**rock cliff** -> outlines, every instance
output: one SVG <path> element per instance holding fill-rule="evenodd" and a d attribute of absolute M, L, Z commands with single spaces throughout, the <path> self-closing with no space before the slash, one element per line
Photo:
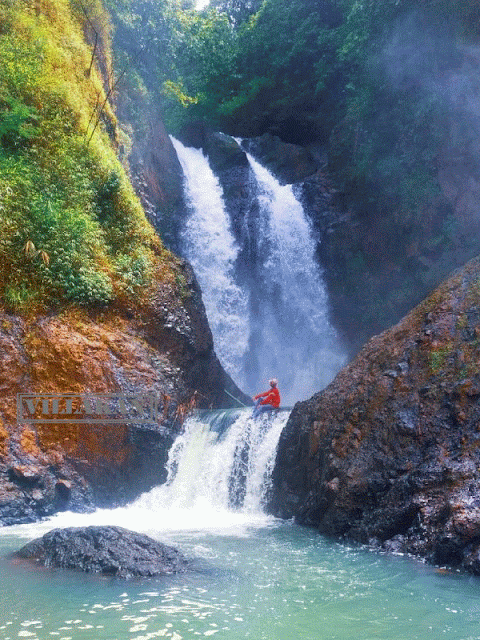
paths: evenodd
<path fill-rule="evenodd" d="M 142 136 L 134 135 L 132 149 L 128 159 L 132 177 L 132 182 L 141 201 L 147 217 L 162 238 L 167 247 L 176 252 L 179 252 L 179 239 L 181 224 L 186 214 L 186 206 L 183 189 L 183 172 L 172 143 L 161 118 L 161 114 L 157 112 L 151 115 L 148 121 L 147 132 Z"/>
<path fill-rule="evenodd" d="M 232 401 L 224 389 L 247 401 L 224 371 L 216 357 L 198 286 L 189 265 L 177 259 L 177 273 L 180 290 L 166 282 L 158 284 L 149 303 L 141 307 L 117 305 L 100 312 L 70 309 L 60 313 L 24 318 L 1 311 L 0 317 L 0 525 L 31 521 L 59 510 L 82 510 L 125 503 L 146 490 L 165 480 L 165 464 L 172 441 L 179 430 L 186 412 L 193 407 L 231 406 Z M 23 424 L 17 420 L 17 393 L 116 393 L 154 393 L 159 399 L 162 411 L 157 426 L 102 424 Z"/>
<path fill-rule="evenodd" d="M 280 440 L 274 476 L 274 493 L 271 508 L 276 515 L 295 518 L 298 522 L 314 526 L 322 533 L 421 556 L 434 563 L 458 566 L 480 574 L 480 431 L 480 375 L 478 371 L 480 348 L 480 259 L 474 259 L 443 284 L 394 327 L 372 338 L 355 358 L 324 391 L 295 406 Z"/>

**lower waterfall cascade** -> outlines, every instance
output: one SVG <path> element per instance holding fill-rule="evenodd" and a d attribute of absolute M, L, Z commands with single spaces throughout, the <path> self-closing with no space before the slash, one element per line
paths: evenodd
<path fill-rule="evenodd" d="M 0 579 L 2 583 L 2 607 L 0 613 L 0 640 L 58 638 L 62 640 L 150 640 L 161 637 L 178 640 L 212 636 L 222 640 L 264 639 L 286 640 L 292 637 L 316 640 L 368 640 L 378 636 L 386 640 L 436 640 L 439 636 L 448 640 L 475 640 L 478 636 L 478 582 L 470 576 L 440 574 L 436 568 L 413 562 L 410 558 L 387 556 L 328 540 L 314 530 L 268 516 L 264 511 L 278 438 L 290 412 L 285 411 L 253 421 L 250 409 L 200 413 L 189 418 L 170 451 L 167 484 L 154 488 L 123 508 L 99 509 L 92 514 L 64 512 L 42 522 L 0 528 Z M 193 563 L 187 573 L 127 581 L 69 570 L 55 570 L 12 562 L 11 552 L 55 527 L 115 525 L 138 531 L 179 548 Z"/>
<path fill-rule="evenodd" d="M 311 224 L 291 185 L 281 185 L 272 174 L 249 154 L 250 179 L 245 188 L 251 189 L 253 205 L 241 225 L 242 237 L 235 237 L 220 184 L 201 150 L 189 148 L 172 138 L 173 143 L 184 172 L 186 197 L 191 213 L 185 222 L 180 243 L 199 280 L 217 354 L 224 367 L 241 388 L 253 395 L 264 389 L 267 379 L 278 377 L 283 401 L 289 404 L 312 395 L 327 385 L 346 362 L 336 333 L 328 318 L 328 299 L 320 268 L 315 258 L 315 241 Z M 245 249 L 248 245 L 249 255 L 245 258 Z"/>
<path fill-rule="evenodd" d="M 205 515 L 209 513 L 221 514 L 242 513 L 248 518 L 262 515 L 268 496 L 278 440 L 288 418 L 289 411 L 271 412 L 253 420 L 251 416 L 251 409 L 205 412 L 205 414 L 187 419 L 183 433 L 178 436 L 171 449 L 167 466 L 168 476 L 166 483 L 143 495 L 133 505 L 154 512 L 159 508 L 167 508 L 171 511 L 187 509 Z"/>
<path fill-rule="evenodd" d="M 289 416 L 290 410 L 281 410 L 265 414 L 255 420 L 251 418 L 252 408 L 234 410 L 200 411 L 187 418 L 182 429 L 170 449 L 167 466 L 168 476 L 166 482 L 141 495 L 129 505 L 113 509 L 99 509 L 92 514 L 60 513 L 43 522 L 21 527 L 49 530 L 61 522 L 63 526 L 79 526 L 83 524 L 116 524 L 130 529 L 134 521 L 135 527 L 143 531 L 177 531 L 197 529 L 217 529 L 229 531 L 239 528 L 262 526 L 274 519 L 265 513 L 278 441 Z"/>

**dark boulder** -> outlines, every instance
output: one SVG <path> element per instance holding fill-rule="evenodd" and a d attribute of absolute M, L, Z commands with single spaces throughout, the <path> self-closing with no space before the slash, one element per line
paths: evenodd
<path fill-rule="evenodd" d="M 238 169 L 242 167 L 248 169 L 249 164 L 245 153 L 234 138 L 220 132 L 213 132 L 206 136 L 204 150 L 208 155 L 210 164 L 216 175 L 222 174 L 229 171 Z"/>
<path fill-rule="evenodd" d="M 219 132 L 211 132 L 205 137 L 204 152 L 208 155 L 209 162 L 222 187 L 225 206 L 232 224 L 232 230 L 240 249 L 238 268 L 244 275 L 249 273 L 254 256 L 250 250 L 252 232 L 252 228 L 257 224 L 257 188 L 252 179 L 252 175 L 247 156 L 245 152 L 233 137 Z"/>
<path fill-rule="evenodd" d="M 114 526 L 91 526 L 88 527 L 56 529 L 49 532 L 42 537 L 31 542 L 15 553 L 16 557 L 28 559 L 44 566 L 78 570 L 123 578 L 144 577 L 177 573 L 188 569 L 188 562 L 180 552 L 174 548 L 160 543 L 145 535 Z"/>
<path fill-rule="evenodd" d="M 353 361 L 341 371 L 327 388 L 310 399 L 295 406 L 280 439 L 273 477 L 274 488 L 271 509 L 276 515 L 314 526 L 323 533 L 365 543 L 372 541 L 386 549 L 418 555 L 435 564 L 461 567 L 480 575 L 480 376 L 478 370 L 480 343 L 480 259 L 475 259 L 455 274 L 393 328 L 371 339 Z"/>
<path fill-rule="evenodd" d="M 205 147 L 205 139 L 210 129 L 204 122 L 196 120 L 198 121 L 191 121 L 183 126 L 178 134 L 178 138 L 185 146 L 200 149 Z"/>

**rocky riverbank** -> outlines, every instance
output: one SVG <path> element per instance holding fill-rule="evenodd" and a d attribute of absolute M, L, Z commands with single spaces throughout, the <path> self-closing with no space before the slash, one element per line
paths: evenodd
<path fill-rule="evenodd" d="M 181 426 L 185 414 L 193 407 L 229 407 L 234 402 L 224 389 L 248 402 L 224 371 L 214 353 L 212 336 L 207 322 L 199 288 L 189 266 L 178 259 L 176 269 L 181 291 L 165 282 L 158 284 L 149 303 L 138 307 L 116 305 L 104 311 L 66 310 L 62 313 L 26 318 L 0 312 L 0 525 L 30 522 L 59 510 L 91 510 L 98 506 L 111 506 L 126 503 L 138 495 L 165 480 L 165 465 L 170 447 Z M 160 399 L 161 411 L 157 426 L 113 424 L 23 424 L 17 420 L 16 398 L 18 393 L 110 393 L 154 393 Z"/>
<path fill-rule="evenodd" d="M 476 258 L 456 273 L 394 327 L 371 339 L 356 357 L 324 391 L 296 405 L 281 438 L 273 477 L 274 493 L 271 509 L 278 517 L 295 517 L 298 522 L 316 527 L 322 533 L 424 557 L 432 563 L 457 566 L 480 575 L 480 375 L 478 369 L 480 353 L 480 260 Z"/>

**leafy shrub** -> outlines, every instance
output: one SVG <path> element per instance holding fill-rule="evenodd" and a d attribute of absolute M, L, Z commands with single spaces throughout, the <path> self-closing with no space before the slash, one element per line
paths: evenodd
<path fill-rule="evenodd" d="M 15 312 L 28 312 L 34 308 L 36 300 L 36 292 L 23 283 L 17 286 L 6 286 L 4 293 L 4 301 L 8 310 Z"/>
<path fill-rule="evenodd" d="M 36 247 L 46 252 L 50 258 L 50 263 L 39 266 L 42 284 L 49 290 L 70 301 L 82 304 L 105 304 L 112 300 L 112 286 L 109 278 L 99 267 L 99 261 L 109 264 L 101 226 L 89 216 L 78 209 L 62 209 L 62 203 L 42 198 L 32 208 L 29 222 L 28 233 Z"/>
<path fill-rule="evenodd" d="M 121 282 L 120 286 L 123 291 L 130 295 L 134 295 L 147 285 L 150 279 L 152 271 L 152 260 L 144 249 L 139 249 L 133 255 L 127 254 L 120 254 L 116 260 L 116 273 L 121 277 Z"/>
<path fill-rule="evenodd" d="M 119 191 L 121 183 L 119 175 L 115 172 L 111 172 L 107 179 L 99 185 L 96 200 L 96 209 L 99 220 L 105 222 L 112 214 L 115 210 L 115 199 Z"/>
<path fill-rule="evenodd" d="M 84 306 L 101 305 L 106 305 L 113 300 L 113 289 L 112 284 L 107 274 L 96 270 L 90 266 L 83 266 L 74 271 L 68 269 L 60 270 L 59 276 L 59 282 L 63 285 L 66 299 Z"/>
<path fill-rule="evenodd" d="M 40 129 L 33 124 L 37 121 L 38 111 L 33 107 L 29 107 L 20 100 L 13 98 L 7 97 L 3 100 L 5 107 L 0 106 L 0 143 L 5 147 L 13 149 L 20 147 L 25 143 L 31 141 L 34 137 L 39 135 Z"/>

